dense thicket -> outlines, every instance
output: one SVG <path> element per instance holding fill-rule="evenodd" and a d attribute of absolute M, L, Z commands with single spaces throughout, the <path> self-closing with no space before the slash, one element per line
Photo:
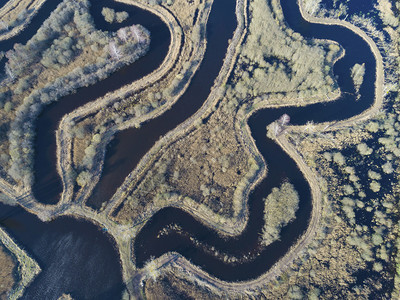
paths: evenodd
<path fill-rule="evenodd" d="M 265 224 L 262 233 L 262 241 L 266 246 L 279 239 L 280 235 L 280 229 L 295 218 L 295 214 L 298 208 L 299 201 L 299 197 L 297 192 L 292 184 L 288 182 L 284 182 L 279 188 L 273 188 L 272 191 L 265 200 L 264 216 Z"/>

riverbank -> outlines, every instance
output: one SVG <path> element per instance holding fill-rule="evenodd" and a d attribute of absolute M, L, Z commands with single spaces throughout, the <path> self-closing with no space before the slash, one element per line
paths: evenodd
<path fill-rule="evenodd" d="M 128 226 L 119 226 L 112 220 L 110 215 L 126 195 L 122 187 L 115 196 L 117 200 L 111 201 L 101 213 L 82 207 L 84 199 L 78 200 L 75 204 L 71 204 L 72 198 L 66 198 L 56 206 L 41 206 L 29 195 L 25 198 L 18 198 L 19 203 L 27 209 L 40 216 L 44 220 L 48 220 L 63 214 L 69 214 L 87 219 L 96 223 L 99 227 L 107 229 L 116 241 L 119 251 L 124 274 L 124 280 L 132 296 L 145 276 L 151 276 L 155 270 L 153 265 L 137 271 L 133 263 L 134 255 L 131 241 L 142 227 L 145 222 Z M 319 224 L 321 199 L 317 176 L 310 169 L 293 146 L 289 144 L 285 135 L 281 135 L 277 139 L 278 143 L 295 161 L 311 185 L 313 206 L 313 214 L 307 231 L 293 248 L 269 271 L 254 281 L 238 283 L 229 283 L 219 280 L 196 267 L 187 260 L 174 254 L 168 254 L 154 261 L 159 271 L 171 264 L 181 269 L 184 274 L 187 270 L 196 277 L 196 281 L 211 287 L 209 289 L 229 290 L 235 293 L 244 290 L 258 289 L 261 284 L 276 278 L 299 254 L 313 238 L 316 228 Z M 194 124 L 200 124 L 207 111 L 212 109 L 220 99 L 222 92 L 217 88 L 226 84 L 228 76 L 231 72 L 241 43 L 244 37 L 245 23 L 241 18 L 246 18 L 243 14 L 243 10 L 247 3 L 238 1 L 235 11 L 239 21 L 239 26 L 229 47 L 227 56 L 224 62 L 224 67 L 219 74 L 211 95 L 201 109 L 202 113 L 197 113 L 188 121 L 183 124 L 180 129 L 186 130 Z M 201 221 L 219 231 L 224 231 L 224 227 L 219 224 L 220 220 L 209 218 L 209 214 L 193 208 L 193 203 L 189 202 L 180 207 L 195 214 L 199 212 Z M 248 126 L 239 122 L 235 125 L 239 127 L 247 126 L 249 142 L 256 153 L 258 152 Z M 316 124 L 317 128 L 327 131 L 343 127 L 336 127 L 339 122 L 329 127 Z M 225 230 L 228 235 L 241 231 L 240 223 L 237 227 Z M 67 147 L 63 143 L 66 139 L 58 136 L 58 149 Z M 163 145 L 170 143 L 166 141 L 161 140 L 157 143 L 159 152 L 164 150 Z M 300 126 L 287 128 L 287 134 L 292 130 L 305 130 Z M 262 178 L 265 173 L 265 168 L 259 172 L 258 181 Z M 151 208 L 149 217 L 160 208 Z M 175 136 L 180 135 L 179 129 L 175 129 Z M 129 183 L 126 179 L 126 189 L 130 188 Z M 68 170 L 68 166 L 64 166 L 62 170 Z M 351 125 L 346 119 L 344 124 Z M 247 193 L 253 188 L 247 187 Z M 158 150 L 153 147 L 153 153 Z M 189 131 L 183 131 L 185 135 Z M 151 157 L 147 162 L 151 163 Z M 173 139 L 172 133 L 169 137 Z M 111 134 L 106 138 L 111 138 Z M 247 221 L 241 223 L 245 225 Z M 72 151 L 70 146 L 68 150 Z M 254 181 L 251 186 L 255 185 Z M 265 162 L 260 165 L 265 165 Z"/>
<path fill-rule="evenodd" d="M 303 0 L 300 0 L 300 11 L 304 19 L 309 22 L 328 25 L 338 25 L 347 28 L 363 38 L 366 41 L 375 57 L 376 63 L 375 97 L 373 105 L 362 113 L 358 115 L 343 121 L 318 124 L 315 130 L 320 131 L 327 130 L 329 127 L 329 130 L 339 129 L 344 127 L 348 127 L 355 123 L 362 122 L 371 118 L 378 113 L 381 108 L 383 107 L 384 95 L 383 89 L 385 81 L 384 75 L 383 58 L 375 42 L 360 28 L 348 22 L 336 19 L 324 19 L 312 16 L 306 13 L 304 10 Z M 300 131 L 305 129 L 302 127 L 293 127 L 290 129 Z"/>
<path fill-rule="evenodd" d="M 63 149 L 63 153 L 57 156 L 67 163 L 61 163 L 64 174 L 66 174 L 70 165 L 78 169 L 82 168 L 81 162 L 84 145 L 77 139 L 68 138 L 68 129 L 71 122 L 80 126 L 93 121 L 86 119 L 86 115 L 95 120 L 95 126 L 100 127 L 104 124 L 101 143 L 97 146 L 96 163 L 94 169 L 89 171 L 95 175 L 95 180 L 91 182 L 80 191 L 77 198 L 84 202 L 92 196 L 92 190 L 101 176 L 106 150 L 106 146 L 116 133 L 131 127 L 139 127 L 143 123 L 158 117 L 171 107 L 185 91 L 201 62 L 206 44 L 204 36 L 194 36 L 192 30 L 181 28 L 182 21 L 178 13 L 176 17 L 161 7 L 149 7 L 150 11 L 157 8 L 158 12 L 154 11 L 168 26 L 171 36 L 171 42 L 167 56 L 159 68 L 151 74 L 113 93 L 108 94 L 95 102 L 80 108 L 68 116 L 63 117 L 58 135 L 62 134 L 68 147 L 57 147 Z M 153 89 L 158 87 L 171 85 L 171 81 L 188 72 L 192 75 L 183 77 L 183 84 L 178 93 L 166 98 L 161 105 L 142 115 L 130 112 L 137 107 L 147 105 L 148 94 L 153 94 Z M 195 22 L 195 29 L 206 23 L 211 4 L 207 3 L 207 8 L 200 11 Z M 124 120 L 114 125 L 108 121 L 110 117 L 109 111 L 102 108 L 112 104 L 113 115 L 125 115 Z M 101 208 L 98 204 L 90 198 L 90 206 Z M 125 102 L 130 103 L 130 108 L 126 108 Z M 102 194 L 103 200 L 109 197 Z M 131 102 L 131 98 L 138 99 Z M 118 106 L 122 107 L 115 110 Z"/>
<path fill-rule="evenodd" d="M 148 171 L 159 159 L 159 155 L 166 152 L 170 143 L 186 135 L 195 128 L 197 124 L 201 124 L 201 120 L 210 113 L 220 100 L 223 92 L 222 88 L 227 81 L 227 77 L 234 66 L 236 54 L 244 37 L 247 19 L 243 13 L 245 6 L 244 2 L 240 1 L 236 6 L 238 25 L 230 44 L 228 50 L 222 69 L 220 70 L 211 92 L 207 99 L 197 112 L 173 130 L 169 132 L 156 143 L 152 148 L 141 160 L 136 168 L 128 177 L 124 184 L 119 190 L 122 191 L 132 191 L 135 186 L 144 173 Z M 212 224 L 218 217 L 210 219 L 209 213 L 201 210 L 199 206 L 195 205 L 193 201 L 186 199 L 189 201 L 183 201 L 172 205 L 177 205 L 187 211 L 191 211 L 195 210 L 209 226 L 216 226 L 219 222 Z M 162 208 L 157 206 L 143 212 L 140 216 L 145 216 L 149 215 Z M 119 202 L 116 202 L 114 208 L 118 207 L 125 199 L 123 194 L 121 193 Z M 228 234 L 232 232 L 234 226 L 223 226 Z M 167 201 L 169 206 L 176 201 Z M 132 223 L 137 223 L 134 219 Z"/>
<path fill-rule="evenodd" d="M 169 205 L 184 207 L 186 211 L 196 211 L 198 216 L 208 224 L 218 228 L 222 235 L 238 235 L 244 229 L 248 216 L 246 200 L 251 190 L 263 177 L 266 171 L 265 164 L 256 147 L 253 143 L 249 129 L 247 129 L 247 135 L 243 133 L 247 119 L 251 114 L 264 106 L 272 107 L 272 95 L 265 99 L 249 99 L 245 105 L 241 103 L 242 99 L 224 95 L 226 87 L 221 85 L 219 100 L 211 104 L 209 109 L 197 118 L 190 127 L 176 134 L 174 138 L 161 140 L 167 144 L 153 151 L 159 155 L 153 158 L 157 165 L 151 163 L 145 172 L 152 172 L 153 176 L 146 178 L 145 173 L 135 178 L 132 185 L 124 185 L 123 189 L 125 198 L 142 199 L 147 198 L 141 202 L 149 204 L 149 209 L 135 203 L 136 212 L 129 209 L 129 202 L 118 212 L 120 221 L 126 223 L 132 222 L 137 224 L 136 215 L 140 215 L 141 221 L 148 218 L 153 212 Z M 163 194 L 162 190 L 156 196 L 147 194 L 142 196 L 132 190 L 141 190 L 141 186 L 150 184 L 154 174 L 168 178 L 169 174 L 178 174 L 174 182 L 167 180 L 172 194 L 178 194 L 179 200 L 175 197 L 160 200 L 158 196 Z M 328 48 L 333 45 L 337 46 L 332 50 L 326 51 L 330 59 L 326 59 L 326 63 L 330 66 L 344 54 L 337 45 L 331 42 L 322 42 L 322 46 Z M 275 30 L 285 37 L 293 39 L 297 44 L 300 42 L 310 48 L 313 43 L 307 43 L 285 27 Z M 275 24 L 273 17 L 274 13 L 267 13 L 264 18 Z M 293 97 L 282 106 L 296 101 L 295 95 L 287 95 Z M 168 165 L 164 175 L 156 172 Z M 221 138 L 224 142 L 223 151 L 219 151 Z M 340 90 L 336 89 L 331 97 L 337 97 Z M 207 139 L 207 145 L 200 144 L 202 139 Z M 220 132 L 225 132 L 223 137 L 216 138 Z M 203 191 L 203 196 L 197 195 L 199 189 Z M 301 105 L 314 101 L 316 96 Z M 204 164 L 209 165 L 205 170 L 201 170 Z M 236 113 L 236 105 L 242 107 Z M 239 44 L 242 46 L 246 33 Z M 220 112 L 229 109 L 229 114 Z M 246 20 L 245 30 L 247 31 L 248 25 Z M 234 158 L 228 155 L 236 153 Z M 185 176 L 179 177 L 184 172 Z M 216 203 L 224 208 L 219 208 Z"/>
<path fill-rule="evenodd" d="M 299 254 L 313 239 L 320 223 L 322 202 L 321 204 L 321 191 L 319 185 L 318 179 L 314 173 L 307 165 L 294 147 L 288 141 L 283 135 L 277 138 L 279 144 L 295 161 L 309 182 L 311 187 L 312 192 L 313 210 L 309 226 L 306 232 L 302 237 L 284 257 L 269 271 L 254 281 L 244 282 L 236 285 L 236 283 L 230 284 L 221 281 L 215 280 L 215 278 L 195 267 L 186 260 L 180 256 L 176 260 L 176 254 L 168 254 L 163 256 L 160 260 L 159 265 L 163 265 L 164 261 L 175 260 L 174 266 L 178 265 L 190 274 L 194 274 L 198 279 L 202 277 L 202 281 L 208 288 L 218 287 L 219 292 L 224 291 L 231 288 L 234 293 L 239 292 L 244 289 L 249 290 L 259 288 L 261 284 L 273 280 L 282 273 Z M 376 97 L 373 106 L 365 112 L 360 115 L 344 121 L 319 124 L 315 124 L 319 130 L 331 130 L 353 125 L 356 122 L 363 121 L 373 117 L 382 106 L 383 100 L 382 90 L 383 80 L 383 73 L 382 58 L 373 41 L 367 37 L 364 32 L 363 38 L 369 44 L 374 55 L 377 61 L 376 72 L 376 84 L 375 82 Z M 290 126 L 287 132 L 294 130 L 303 131 L 306 126 Z M 352 30 L 352 26 L 347 27 L 357 34 L 357 30 Z"/>
<path fill-rule="evenodd" d="M 79 201 L 76 206 L 70 204 L 70 201 L 65 201 L 65 199 L 56 205 L 55 206 L 49 205 L 43 205 L 38 203 L 32 197 L 29 193 L 29 191 L 25 191 L 26 193 L 18 197 L 18 203 L 26 209 L 31 212 L 39 216 L 43 221 L 47 221 L 57 217 L 63 214 L 69 214 L 69 210 L 74 215 L 84 215 L 92 221 L 97 218 L 97 214 L 93 212 L 92 214 L 79 207 Z M 122 251 L 127 253 L 130 246 L 122 246 L 118 249 L 126 249 Z M 127 254 L 127 258 L 124 260 L 130 260 L 131 255 Z M 13 196 L 15 197 L 15 192 L 11 191 L 9 192 L 14 194 Z M 64 139 L 59 138 L 60 142 Z M 116 235 L 120 234 L 119 232 L 114 234 Z M 125 270 L 130 268 L 124 268 Z M 100 224 L 102 222 L 97 222 Z M 82 212 L 81 214 L 78 212 Z M 88 217 L 92 215 L 92 217 Z M 114 225 L 110 225 L 111 227 Z"/>
<path fill-rule="evenodd" d="M 0 240 L 3 245 L 15 256 L 18 262 L 18 276 L 20 276 L 19 281 L 8 295 L 8 299 L 19 299 L 23 294 L 25 290 L 31 283 L 34 279 L 41 271 L 41 269 L 37 262 L 28 255 L 24 250 L 20 248 L 6 232 L 0 227 Z"/>
<path fill-rule="evenodd" d="M 0 20 L 5 23 L 0 24 L 0 41 L 6 40 L 13 37 L 17 35 L 25 29 L 30 23 L 33 17 L 35 16 L 46 0 L 25 0 L 21 1 L 17 0 L 9 0 L 0 10 Z"/>
<path fill-rule="evenodd" d="M 102 110 L 103 108 L 119 99 L 123 99 L 129 93 L 141 90 L 150 85 L 163 78 L 174 65 L 180 53 L 182 45 L 182 32 L 174 16 L 160 6 L 155 7 L 139 3 L 138 2 L 137 6 L 150 12 L 157 16 L 167 24 L 171 37 L 168 53 L 159 68 L 150 74 L 103 97 L 85 105 L 64 116 L 61 120 L 56 134 L 57 152 L 57 168 L 63 183 L 63 193 L 58 205 L 72 201 L 73 195 L 73 190 L 76 183 L 75 178 L 71 178 L 70 173 L 75 165 L 73 156 L 74 154 L 73 139 L 70 133 L 71 127 L 71 123 L 76 124 L 87 116 Z M 76 197 L 78 202 L 83 202 L 88 198 L 100 178 L 102 165 L 100 163 L 92 173 L 93 177 L 90 182 L 80 191 Z M 103 152 L 96 154 L 102 158 L 105 153 L 106 146 L 112 137 L 119 129 L 114 127 L 106 131 L 98 147 Z"/>

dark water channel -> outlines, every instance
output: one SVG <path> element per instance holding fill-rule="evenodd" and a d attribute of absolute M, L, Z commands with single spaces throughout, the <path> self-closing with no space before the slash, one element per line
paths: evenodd
<path fill-rule="evenodd" d="M 200 67 L 194 76 L 189 87 L 176 104 L 168 111 L 159 117 L 148 122 L 142 125 L 140 129 L 132 128 L 119 132 L 115 137 L 107 151 L 102 176 L 87 204 L 95 208 L 100 208 L 102 203 L 109 200 L 120 186 L 128 174 L 133 170 L 140 160 L 155 143 L 160 137 L 164 135 L 184 121 L 197 111 L 202 105 L 210 92 L 211 87 L 221 68 L 228 44 L 228 40 L 233 37 L 233 32 L 236 28 L 235 5 L 235 1 L 214 1 L 207 25 L 207 47 L 205 55 Z"/>
<path fill-rule="evenodd" d="M 122 278 L 118 253 L 111 241 L 99 228 L 89 222 L 63 217 L 49 223 L 43 223 L 36 217 L 19 207 L 11 207 L 0 204 L 0 226 L 4 228 L 39 264 L 43 271 L 37 277 L 29 287 L 22 299 L 56 299 L 64 293 L 69 293 L 76 299 L 120 299 L 123 288 Z"/>
<path fill-rule="evenodd" d="M 21 209 L 0 205 L 0 226 L 4 227 L 11 236 L 37 260 L 43 271 L 27 290 L 24 299 L 56 299 L 63 293 L 70 293 L 76 299 L 119 299 L 124 288 L 118 252 L 114 248 L 112 239 L 102 232 L 93 224 L 65 217 L 49 223 L 45 223 Z M 91 7 L 91 13 L 98 29 L 114 31 L 121 27 L 133 24 L 141 24 L 150 30 L 152 39 L 148 54 L 131 65 L 123 68 L 97 85 L 79 89 L 75 94 L 61 98 L 59 101 L 48 106 L 39 117 L 36 124 L 37 130 L 37 137 L 35 141 L 35 179 L 34 194 L 41 203 L 54 204 L 58 202 L 62 186 L 56 170 L 55 141 L 54 133 L 62 116 L 78 107 L 126 84 L 143 77 L 158 67 L 166 56 L 170 42 L 170 34 L 168 28 L 157 16 L 136 7 L 105 0 L 101 0 Z M 62 0 L 45 1 L 45 3 L 27 28 L 17 36 L 0 43 L 0 51 L 6 51 L 12 48 L 15 43 L 25 44 L 37 31 L 44 21 Z M 113 25 L 106 23 L 101 15 L 102 6 L 112 7 L 117 11 L 128 11 L 131 17 L 121 24 Z M 5 60 L 1 60 L 0 67 L 4 67 Z"/>
<path fill-rule="evenodd" d="M 170 34 L 166 25 L 156 16 L 144 10 L 138 8 L 134 6 L 102 0 L 103 1 L 96 1 L 96 5 L 92 5 L 91 12 L 97 28 L 103 30 L 116 31 L 118 28 L 134 24 L 140 24 L 146 27 L 151 33 L 151 42 L 149 52 L 143 57 L 134 63 L 121 69 L 104 80 L 97 84 L 79 89 L 76 93 L 63 97 L 56 102 L 48 106 L 39 117 L 36 124 L 37 132 L 35 143 L 36 150 L 34 163 L 35 177 L 35 182 L 33 190 L 35 196 L 40 202 L 48 204 L 56 204 L 62 191 L 62 184 L 56 168 L 56 139 L 54 133 L 58 127 L 60 121 L 63 116 L 79 107 L 123 86 L 145 76 L 153 71 L 161 64 L 167 53 L 170 42 Z M 105 6 L 112 7 L 118 11 L 126 11 L 130 14 L 130 18 L 126 21 L 117 25 L 111 25 L 105 22 L 100 10 Z"/>
<path fill-rule="evenodd" d="M 265 109 L 250 117 L 249 124 L 258 148 L 266 160 L 269 171 L 268 176 L 252 191 L 249 201 L 250 219 L 243 234 L 234 239 L 223 240 L 212 230 L 204 226 L 189 214 L 175 208 L 166 208 L 154 215 L 141 231 L 134 245 L 138 267 L 152 256 L 157 257 L 168 251 L 177 251 L 208 272 L 222 279 L 230 281 L 244 280 L 257 277 L 275 263 L 306 230 L 312 207 L 309 186 L 293 161 L 273 142 L 265 137 L 266 133 L 265 126 L 286 112 L 291 116 L 293 124 L 302 124 L 311 120 L 318 122 L 344 119 L 360 113 L 371 105 L 374 98 L 375 60 L 367 44 L 357 35 L 342 27 L 311 24 L 302 19 L 295 0 L 282 0 L 284 14 L 289 26 L 304 36 L 336 40 L 346 49 L 346 56 L 335 64 L 334 71 L 342 92 L 354 93 L 354 88 L 350 76 L 350 68 L 356 63 L 366 63 L 366 74 L 360 91 L 362 96 L 356 103 L 354 96 L 344 93 L 342 98 L 332 103 L 312 105 L 302 108 Z M 1 225 L 36 258 L 44 271 L 27 291 L 26 299 L 45 299 L 39 295 L 50 295 L 46 299 L 54 299 L 58 292 L 71 292 L 78 298 L 115 299 L 121 294 L 122 282 L 117 252 L 113 250 L 111 241 L 93 225 L 69 218 L 62 218 L 49 223 L 43 223 L 19 208 L 12 208 L 0 205 Z M 173 108 L 161 117 L 147 123 L 140 129 L 131 129 L 120 132 L 107 153 L 103 175 L 90 202 L 95 208 L 110 198 L 126 176 L 136 165 L 158 138 L 192 115 L 201 105 L 206 98 L 222 64 L 228 43 L 236 26 L 234 1 L 215 0 L 207 28 L 208 45 L 205 57 L 188 90 Z M 96 25 L 100 29 L 116 30 L 104 23 L 98 15 L 103 3 L 118 10 L 129 11 L 131 18 L 120 26 L 125 26 L 130 23 L 140 23 L 150 30 L 152 37 L 150 52 L 144 57 L 98 84 L 78 90 L 75 94 L 63 98 L 46 108 L 37 121 L 37 138 L 35 144 L 35 195 L 40 202 L 52 204 L 57 202 L 61 188 L 55 166 L 55 143 L 54 132 L 61 117 L 70 111 L 150 72 L 159 65 L 167 53 L 170 37 L 166 26 L 156 17 L 144 11 L 104 0 L 96 2 L 92 10 Z M 262 226 L 263 197 L 267 196 L 273 187 L 278 186 L 284 178 L 289 178 L 300 194 L 300 207 L 296 215 L 296 220 L 281 230 L 281 240 L 263 249 L 259 245 L 259 236 Z M 249 262 L 235 266 L 227 264 L 195 247 L 187 238 L 174 233 L 156 238 L 159 231 L 171 223 L 180 225 L 184 230 L 201 242 L 215 247 L 223 252 L 240 257 L 248 253 L 262 252 L 257 257 Z M 60 1 L 47 1 L 28 28 L 18 37 L 0 44 L 0 49 L 8 49 L 16 42 L 24 43 L 31 37 Z M 59 289 L 56 293 L 51 289 Z"/>
<path fill-rule="evenodd" d="M 254 278 L 262 274 L 283 256 L 307 228 L 312 208 L 310 190 L 308 184 L 292 159 L 285 153 L 271 140 L 266 138 L 266 126 L 278 118 L 284 113 L 288 113 L 291 117 L 291 124 L 304 124 L 308 121 L 320 122 L 327 121 L 342 120 L 357 115 L 369 107 L 373 102 L 375 94 L 374 86 L 376 61 L 367 43 L 358 35 L 343 27 L 308 23 L 302 18 L 295 0 L 286 0 L 281 2 L 285 18 L 289 26 L 295 31 L 307 38 L 319 38 L 337 41 L 346 51 L 346 56 L 335 64 L 334 71 L 338 83 L 343 93 L 341 98 L 336 101 L 324 104 L 315 104 L 300 108 L 296 107 L 291 107 L 276 109 L 264 109 L 254 114 L 249 120 L 249 125 L 257 147 L 266 160 L 269 172 L 267 177 L 252 191 L 249 201 L 249 210 L 250 218 L 245 230 L 240 236 L 227 240 L 223 240 L 212 230 L 203 225 L 190 215 L 174 208 L 166 208 L 155 214 L 142 230 L 135 241 L 135 253 L 139 267 L 152 256 L 157 257 L 169 251 L 176 251 L 218 278 L 229 281 L 238 281 Z M 296 220 L 282 229 L 280 241 L 275 242 L 264 249 L 259 245 L 259 238 L 263 224 L 263 203 L 262 198 L 267 196 L 273 187 L 278 186 L 286 176 L 295 185 L 300 197 L 299 209 L 296 214 Z M 195 247 L 188 237 L 192 235 L 203 243 L 212 246 L 224 253 L 240 257 L 246 254 L 262 251 L 257 257 L 249 262 L 237 265 L 227 264 L 212 255 L 206 254 L 199 248 Z M 356 63 L 366 63 L 366 72 L 363 84 L 360 89 L 361 97 L 357 102 L 354 95 L 354 88 L 350 75 L 350 68 Z M 156 238 L 157 234 L 168 224 L 179 224 L 189 235 L 184 237 L 176 233 L 169 234 Z"/>

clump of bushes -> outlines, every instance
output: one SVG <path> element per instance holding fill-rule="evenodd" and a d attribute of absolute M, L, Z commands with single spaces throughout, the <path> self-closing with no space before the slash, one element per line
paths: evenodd
<path fill-rule="evenodd" d="M 106 22 L 111 23 L 116 23 L 114 22 L 121 23 L 130 17 L 128 13 L 124 11 L 120 12 L 115 12 L 115 10 L 110 8 L 104 7 L 101 12 L 106 21 Z"/>
<path fill-rule="evenodd" d="M 365 73 L 365 63 L 361 64 L 355 64 L 351 69 L 351 75 L 355 88 L 355 89 L 358 94 L 361 85 L 363 81 Z"/>
<path fill-rule="evenodd" d="M 289 182 L 285 182 L 278 188 L 273 188 L 271 193 L 265 200 L 264 216 L 265 224 L 262 231 L 262 240 L 263 244 L 268 245 L 280 238 L 280 229 L 295 218 L 295 214 L 298 208 L 299 200 L 299 196 L 293 185 Z"/>

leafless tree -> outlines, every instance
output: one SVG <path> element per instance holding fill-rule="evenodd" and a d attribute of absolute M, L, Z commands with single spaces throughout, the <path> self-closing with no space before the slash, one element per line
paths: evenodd
<path fill-rule="evenodd" d="M 13 81 L 15 78 L 15 77 L 14 73 L 11 69 L 7 63 L 5 66 L 5 71 L 8 77 L 12 79 Z"/>
<path fill-rule="evenodd" d="M 138 42 L 141 42 L 142 40 L 142 38 L 140 32 L 135 25 L 132 25 L 130 28 L 132 33 Z"/>
<path fill-rule="evenodd" d="M 121 57 L 121 52 L 117 47 L 114 42 L 110 42 L 109 47 L 110 53 L 112 58 L 119 60 Z"/>
<path fill-rule="evenodd" d="M 0 20 L 0 26 L 7 31 L 9 30 L 9 28 L 8 24 L 4 21 Z"/>
<path fill-rule="evenodd" d="M 125 42 L 127 42 L 128 36 L 127 38 L 127 33 L 125 28 L 122 28 L 118 30 L 117 34 L 120 39 Z"/>

